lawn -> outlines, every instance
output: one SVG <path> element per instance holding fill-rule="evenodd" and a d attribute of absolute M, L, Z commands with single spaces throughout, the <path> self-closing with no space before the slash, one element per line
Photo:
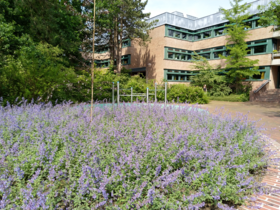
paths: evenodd
<path fill-rule="evenodd" d="M 266 145 L 258 133 L 255 125 L 247 120 L 246 115 L 239 119 L 229 116 L 222 116 L 212 115 L 195 107 L 182 106 L 174 108 L 169 105 L 166 109 L 160 105 L 148 106 L 131 105 L 113 109 L 109 107 L 94 107 L 93 122 L 90 121 L 90 109 L 84 104 L 76 105 L 64 104 L 53 106 L 49 104 L 43 105 L 29 104 L 25 103 L 19 106 L 0 107 L 0 209 L 7 209 L 175 209 L 202 209 L 208 207 L 217 207 L 224 209 L 235 208 L 247 199 L 251 198 L 253 193 L 263 193 L 264 189 L 257 179 L 256 174 L 262 172 L 267 165 L 269 156 L 265 152 Z"/>
<path fill-rule="evenodd" d="M 243 102 L 248 100 L 244 98 L 244 95 L 240 94 L 231 94 L 227 96 L 209 96 L 209 98 L 210 100 L 219 101 L 237 102 Z"/>

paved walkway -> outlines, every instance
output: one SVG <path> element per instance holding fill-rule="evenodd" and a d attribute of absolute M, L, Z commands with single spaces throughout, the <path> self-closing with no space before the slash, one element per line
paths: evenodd
<path fill-rule="evenodd" d="M 238 112 L 240 113 L 247 114 L 250 120 L 257 121 L 257 126 L 267 129 L 261 133 L 263 133 L 271 138 L 267 138 L 267 142 L 271 144 L 269 149 L 278 152 L 273 158 L 280 158 L 280 104 L 263 103 L 259 103 L 241 102 L 225 102 L 213 101 L 209 103 L 211 104 L 203 105 L 202 104 L 202 108 L 208 109 L 212 113 L 223 108 L 223 112 L 235 114 Z M 273 190 L 277 190 L 279 193 L 272 193 L 258 197 L 255 203 L 251 203 L 251 205 L 258 206 L 262 210 L 280 210 L 280 165 L 280 161 L 276 162 L 271 162 L 263 180 L 262 183 L 266 183 L 266 186 Z M 239 208 L 241 210 L 248 210 L 250 205 L 246 205 Z"/>

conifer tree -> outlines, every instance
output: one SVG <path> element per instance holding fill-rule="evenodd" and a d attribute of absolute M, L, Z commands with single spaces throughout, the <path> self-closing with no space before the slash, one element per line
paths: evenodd
<path fill-rule="evenodd" d="M 251 77 L 256 74 L 259 74 L 258 69 L 258 60 L 253 60 L 246 57 L 248 53 L 248 46 L 246 40 L 250 35 L 248 31 L 244 29 L 246 25 L 245 21 L 251 16 L 246 10 L 252 5 L 248 4 L 239 4 L 244 0 L 232 0 L 231 3 L 232 9 L 228 10 L 224 9 L 221 9 L 225 17 L 225 19 L 229 21 L 229 24 L 226 25 L 227 29 L 226 30 L 227 41 L 226 48 L 227 52 L 229 52 L 227 56 L 221 56 L 221 58 L 226 59 L 226 68 L 229 70 L 227 74 L 229 76 L 230 82 L 235 84 L 237 92 L 240 86 L 242 81 L 246 78 Z"/>
<path fill-rule="evenodd" d="M 259 10 L 261 15 L 259 20 L 259 24 L 265 27 L 272 26 L 270 25 L 279 26 L 280 24 L 280 0 L 273 0 L 275 1 L 270 1 L 269 4 L 261 6 L 258 7 Z M 274 30 L 280 30 L 280 27 L 275 27 Z"/>

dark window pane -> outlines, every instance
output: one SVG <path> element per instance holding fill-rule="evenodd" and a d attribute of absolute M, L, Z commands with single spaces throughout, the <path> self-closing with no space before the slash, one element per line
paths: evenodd
<path fill-rule="evenodd" d="M 198 35 L 198 39 L 202 39 L 202 34 L 198 34 L 197 37 Z"/>
<path fill-rule="evenodd" d="M 196 34 L 194 37 L 194 41 L 198 40 L 198 36 Z"/>
<path fill-rule="evenodd" d="M 173 59 L 173 54 L 175 53 L 168 52 L 168 58 Z"/>
<path fill-rule="evenodd" d="M 191 55 L 188 55 L 188 60 L 191 60 L 192 59 Z"/>
<path fill-rule="evenodd" d="M 180 54 L 176 54 L 175 57 L 176 60 L 180 60 Z"/>
<path fill-rule="evenodd" d="M 224 28 L 216 30 L 215 31 L 215 36 L 222 36 L 224 33 Z"/>
<path fill-rule="evenodd" d="M 172 80 L 172 75 L 168 74 L 167 76 L 167 80 Z"/>
<path fill-rule="evenodd" d="M 185 50 L 181 50 L 181 52 L 185 53 L 187 51 Z"/>
<path fill-rule="evenodd" d="M 180 52 L 180 50 L 179 49 L 175 49 L 175 51 Z"/>
<path fill-rule="evenodd" d="M 177 70 L 173 71 L 176 73 L 180 73 L 181 72 Z"/>
<path fill-rule="evenodd" d="M 175 49 L 172 48 L 168 48 L 168 50 L 173 51 Z"/>
<path fill-rule="evenodd" d="M 265 53 L 266 51 L 266 45 L 262 45 L 264 46 L 258 46 L 254 47 L 254 52 L 255 54 L 260 53 Z"/>
<path fill-rule="evenodd" d="M 209 49 L 200 50 L 203 52 L 207 52 L 211 50 Z"/>
<path fill-rule="evenodd" d="M 267 40 L 258 40 L 260 41 L 255 41 L 255 44 L 266 43 L 267 43 Z"/>
<path fill-rule="evenodd" d="M 207 31 L 209 32 L 204 32 L 203 34 L 204 38 L 208 38 L 211 37 L 211 31 Z"/>
<path fill-rule="evenodd" d="M 245 25 L 244 29 L 247 30 L 252 28 L 252 21 L 249 21 L 245 23 Z"/>
<path fill-rule="evenodd" d="M 207 59 L 210 59 L 210 53 L 204 53 L 206 54 L 201 54 L 201 56 Z"/>
<path fill-rule="evenodd" d="M 173 72 L 173 70 L 168 70 L 168 72 Z"/>
<path fill-rule="evenodd" d="M 183 81 L 184 81 L 186 76 L 180 76 L 180 80 Z"/>
<path fill-rule="evenodd" d="M 187 38 L 187 34 L 183 33 L 182 34 L 182 39 L 186 39 Z"/>
<path fill-rule="evenodd" d="M 172 37 L 173 37 L 174 31 L 172 30 L 168 30 L 168 35 Z"/>
<path fill-rule="evenodd" d="M 189 41 L 193 41 L 193 35 L 189 35 L 188 38 Z"/>
<path fill-rule="evenodd" d="M 265 72 L 260 72 L 260 74 L 258 75 L 253 75 L 253 79 L 264 79 L 265 75 Z"/>
<path fill-rule="evenodd" d="M 247 48 L 248 52 L 247 50 L 247 55 L 251 54 L 251 48 Z"/>
<path fill-rule="evenodd" d="M 259 22 L 258 20 L 254 21 L 256 22 L 256 27 L 262 27 L 262 26 Z"/>
<path fill-rule="evenodd" d="M 172 80 L 178 80 L 179 75 L 178 77 L 178 75 L 173 75 L 174 79 Z"/>
<path fill-rule="evenodd" d="M 181 55 L 181 60 L 186 60 L 186 55 Z"/>
<path fill-rule="evenodd" d="M 188 76 L 190 75 L 186 76 L 187 81 L 190 81 L 190 76 Z"/>
<path fill-rule="evenodd" d="M 266 68 L 264 67 L 259 67 L 259 70 L 264 70 Z"/>
<path fill-rule="evenodd" d="M 181 32 L 175 32 L 175 37 L 177 38 L 181 38 Z"/>
<path fill-rule="evenodd" d="M 222 52 L 214 52 L 214 58 L 219 58 L 219 55 L 222 55 Z"/>
<path fill-rule="evenodd" d="M 224 48 L 222 47 L 218 47 L 214 48 L 214 50 L 222 50 Z"/>

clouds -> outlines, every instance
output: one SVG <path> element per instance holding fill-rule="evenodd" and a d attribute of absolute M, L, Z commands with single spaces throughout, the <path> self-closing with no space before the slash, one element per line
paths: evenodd
<path fill-rule="evenodd" d="M 149 12 L 151 13 L 151 17 L 153 17 L 162 13 L 167 12 L 172 12 L 177 11 L 181 12 L 185 15 L 188 14 L 197 17 L 202 17 L 218 12 L 220 7 L 227 9 L 231 8 L 230 1 L 228 0 L 148 0 L 148 3 L 146 7 L 145 12 Z M 243 3 L 252 2 L 252 0 L 244 0 Z"/>

